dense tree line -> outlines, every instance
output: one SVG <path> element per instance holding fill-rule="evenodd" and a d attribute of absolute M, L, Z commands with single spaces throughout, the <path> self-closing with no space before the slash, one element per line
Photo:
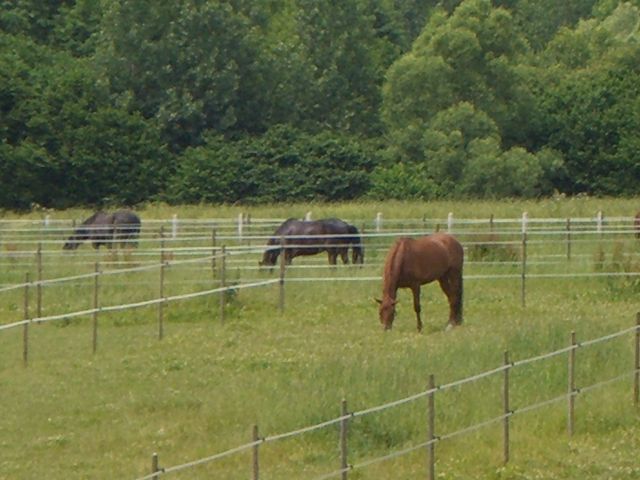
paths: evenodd
<path fill-rule="evenodd" d="M 640 189 L 640 0 L 264 0 L 178 0 L 170 3 L 145 0 L 15 0 L 3 3 L 0 18 L 0 207 L 21 209 L 33 206 L 64 207 L 73 205 L 134 204 L 152 200 L 175 202 L 257 202 L 370 198 L 531 197 L 553 194 L 638 195 Z"/>

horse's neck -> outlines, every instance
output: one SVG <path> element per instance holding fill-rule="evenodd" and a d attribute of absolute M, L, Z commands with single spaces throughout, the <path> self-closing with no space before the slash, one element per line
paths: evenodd
<path fill-rule="evenodd" d="M 383 289 L 383 295 L 392 299 L 395 300 L 398 287 L 398 282 L 401 271 L 404 251 L 406 246 L 404 240 L 400 240 L 396 245 L 391 257 L 389 259 L 388 263 L 385 267 L 385 277 Z"/>

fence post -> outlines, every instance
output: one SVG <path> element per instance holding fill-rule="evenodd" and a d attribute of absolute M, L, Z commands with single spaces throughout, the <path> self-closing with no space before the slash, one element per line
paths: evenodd
<path fill-rule="evenodd" d="M 447 222 L 447 232 L 450 233 L 452 232 L 453 228 L 453 213 L 451 212 L 448 213 Z"/>
<path fill-rule="evenodd" d="M 216 267 L 216 230 L 214 227 L 212 230 L 212 261 L 211 265 L 212 269 L 212 273 L 215 279 Z"/>
<path fill-rule="evenodd" d="M 527 251 L 527 234 L 524 230 L 522 234 L 521 250 L 522 254 L 521 277 L 521 303 L 522 307 L 526 307 L 526 273 Z"/>
<path fill-rule="evenodd" d="M 151 473 L 157 473 L 161 471 L 159 467 L 159 465 L 158 454 L 154 452 L 152 455 L 151 469 Z M 152 480 L 156 480 L 160 477 L 157 475 L 153 475 Z"/>
<path fill-rule="evenodd" d="M 42 253 L 42 247 L 40 242 L 38 242 L 36 257 L 37 261 L 37 272 L 36 295 L 37 302 L 36 311 L 36 315 L 38 318 L 42 316 L 42 285 L 41 283 L 43 278 Z"/>
<path fill-rule="evenodd" d="M 598 233 L 600 234 L 602 233 L 603 221 L 603 215 L 602 211 L 598 211 L 597 213 L 596 220 L 596 228 Z"/>
<path fill-rule="evenodd" d="M 247 246 L 251 246 L 252 242 L 251 225 L 251 214 L 248 212 L 246 212 L 244 217 L 246 225 Z"/>
<path fill-rule="evenodd" d="M 569 437 L 573 436 L 574 430 L 574 419 L 575 397 L 576 392 L 575 389 L 575 372 L 576 344 L 576 335 L 575 331 L 571 331 L 571 346 L 573 347 L 569 352 L 568 375 L 568 415 L 567 428 Z"/>
<path fill-rule="evenodd" d="M 634 403 L 637 407 L 640 402 L 640 340 L 640 312 L 638 312 L 636 318 L 635 346 L 635 373 L 634 378 Z"/>
<path fill-rule="evenodd" d="M 311 221 L 312 219 L 312 213 L 313 212 L 309 211 L 305 214 L 304 220 L 307 221 Z"/>
<path fill-rule="evenodd" d="M 430 373 L 428 383 L 428 412 L 427 425 L 428 429 L 427 438 L 428 444 L 427 448 L 428 460 L 428 480 L 435 480 L 435 422 L 435 378 L 433 374 Z"/>
<path fill-rule="evenodd" d="M 510 442 L 509 419 L 511 413 L 510 409 L 509 394 L 509 371 L 511 367 L 509 356 L 509 351 L 504 351 L 504 363 L 505 367 L 504 374 L 503 397 L 503 411 L 504 415 L 503 430 L 503 462 L 505 465 L 509 462 L 510 456 Z"/>
<path fill-rule="evenodd" d="M 174 214 L 172 218 L 172 238 L 175 239 L 177 238 L 178 228 L 178 215 L 176 214 Z"/>
<path fill-rule="evenodd" d="M 375 223 L 375 231 L 378 232 L 382 229 L 382 227 L 383 219 L 381 211 L 376 214 Z"/>
<path fill-rule="evenodd" d="M 341 479 L 346 480 L 348 477 L 348 448 L 347 444 L 348 432 L 348 419 L 347 402 L 345 398 L 341 402 L 341 417 L 340 426 L 340 446 L 341 462 L 340 466 L 341 470 Z"/>
<path fill-rule="evenodd" d="M 284 286 L 285 281 L 286 261 L 286 249 L 285 244 L 284 237 L 280 237 L 280 263 L 279 286 L 279 309 L 280 313 L 284 312 L 285 293 Z"/>
<path fill-rule="evenodd" d="M 164 334 L 164 291 L 165 269 L 166 264 L 165 261 L 165 242 L 161 232 L 160 257 L 159 286 L 159 295 L 160 301 L 158 304 L 158 339 L 162 341 Z"/>
<path fill-rule="evenodd" d="M 29 326 L 30 322 L 29 315 L 29 292 L 30 274 L 27 272 L 25 275 L 25 279 L 24 300 L 23 304 L 24 320 L 26 321 L 23 326 L 23 363 L 24 367 L 28 367 L 28 356 L 29 350 L 28 346 L 29 334 Z"/>
<path fill-rule="evenodd" d="M 566 244 L 567 260 L 571 260 L 571 222 L 570 218 L 566 218 L 566 232 L 567 230 L 566 239 Z"/>
<path fill-rule="evenodd" d="M 489 224 L 490 232 L 493 233 L 494 229 L 494 214 L 492 214 L 490 215 Z"/>
<path fill-rule="evenodd" d="M 225 296 L 226 278 L 225 280 L 226 272 L 226 249 L 225 245 L 222 245 L 221 250 L 221 255 L 220 282 L 221 291 L 220 292 L 220 320 L 223 324 L 225 320 Z"/>
<path fill-rule="evenodd" d="M 243 213 L 238 213 L 237 226 L 238 240 L 239 244 L 242 240 L 243 236 Z"/>
<path fill-rule="evenodd" d="M 95 354 L 97 350 L 97 336 L 98 320 L 99 298 L 99 277 L 100 273 L 99 266 L 99 262 L 95 262 L 94 290 L 93 295 L 93 324 L 92 347 L 92 353 Z"/>
<path fill-rule="evenodd" d="M 253 424 L 252 435 L 252 439 L 254 443 L 253 450 L 252 460 L 253 472 L 253 480 L 259 480 L 259 443 L 256 443 L 260 440 L 259 435 L 258 426 Z"/>

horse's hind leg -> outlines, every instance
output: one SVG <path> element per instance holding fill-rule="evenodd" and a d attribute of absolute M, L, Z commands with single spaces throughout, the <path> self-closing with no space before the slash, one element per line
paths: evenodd
<path fill-rule="evenodd" d="M 417 325 L 417 331 L 422 333 L 423 325 L 420 314 L 421 314 L 420 295 L 420 285 L 416 286 L 412 286 L 411 288 L 413 295 L 413 300 L 414 310 L 416 315 Z"/>
<path fill-rule="evenodd" d="M 462 272 L 458 270 L 450 270 L 447 274 L 439 279 L 439 283 L 443 291 L 447 297 L 450 308 L 449 323 L 450 327 L 456 326 L 462 324 Z"/>
<path fill-rule="evenodd" d="M 348 248 L 340 248 L 339 251 L 340 256 L 342 260 L 343 264 L 348 264 L 349 262 L 348 252 Z"/>

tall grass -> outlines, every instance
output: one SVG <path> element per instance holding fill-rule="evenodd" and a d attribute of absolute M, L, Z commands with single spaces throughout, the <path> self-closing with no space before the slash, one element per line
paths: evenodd
<path fill-rule="evenodd" d="M 506 349 L 515 361 L 567 346 L 572 330 L 582 341 L 632 326 L 638 309 L 637 292 L 622 279 L 586 278 L 531 278 L 527 284 L 527 307 L 520 307 L 520 283 L 503 279 L 470 279 L 465 284 L 465 324 L 446 333 L 447 301 L 435 284 L 423 289 L 423 314 L 426 334 L 417 335 L 409 292 L 400 291 L 397 319 L 391 332 L 382 333 L 372 298 L 379 295 L 380 281 L 289 282 L 286 286 L 285 313 L 279 314 L 277 285 L 237 291 L 228 301 L 225 322 L 220 321 L 218 296 L 170 304 L 166 309 L 165 339 L 157 341 L 156 307 L 99 315 L 98 354 L 92 356 L 90 319 L 31 326 L 30 366 L 22 367 L 20 329 L 0 332 L 0 400 L 2 404 L 0 478 L 134 478 L 149 472 L 151 452 L 158 452 L 162 466 L 179 464 L 249 442 L 253 423 L 258 425 L 262 436 L 277 434 L 337 417 L 343 397 L 353 412 L 423 391 L 432 372 L 440 385 L 500 366 Z M 566 402 L 512 417 L 512 463 L 501 467 L 501 433 L 499 425 L 437 444 L 439 478 L 518 478 L 640 478 L 636 458 L 640 441 L 639 412 L 631 405 L 631 384 L 625 380 L 577 397 L 576 436 L 566 438 Z M 368 217 L 386 207 L 390 216 L 421 217 L 429 206 L 440 217 L 453 210 L 461 216 L 516 216 L 523 206 L 539 216 L 591 215 L 600 208 L 624 216 L 632 201 L 583 199 L 577 208 L 574 199 L 525 204 L 402 204 L 402 208 L 379 204 L 274 206 L 258 208 L 256 216 L 289 217 L 312 210 L 315 216 Z M 426 441 L 426 401 L 418 401 L 379 413 L 354 419 L 350 428 L 349 462 L 357 463 Z M 331 428 L 260 447 L 263 478 L 311 478 L 338 468 L 337 428 Z M 497 376 L 436 395 L 438 436 L 501 414 L 501 378 Z M 566 355 L 512 370 L 512 405 L 515 409 L 566 393 Z M 627 372 L 633 364 L 630 336 L 578 350 L 577 386 L 581 387 Z M 123 303 L 157 296 L 157 271 L 105 277 L 100 291 L 103 304 Z M 426 475 L 425 454 L 420 451 L 349 473 L 352 479 L 408 479 Z M 91 307 L 92 280 L 44 289 L 45 314 Z M 172 478 L 247 478 L 250 474 L 250 452 L 168 476 Z M 202 268 L 168 267 L 166 295 L 212 287 L 216 282 L 208 265 Z M 366 277 L 379 274 L 385 246 L 366 257 L 375 266 L 292 270 L 291 277 Z M 90 249 L 84 246 L 77 256 L 55 256 L 47 266 L 48 276 L 90 270 L 102 254 L 74 262 Z M 22 291 L 1 294 L 0 319 L 3 323 L 21 319 Z M 235 215 L 234 208 L 180 208 L 181 218 Z M 270 279 L 277 274 L 236 266 L 228 270 L 229 280 Z M 581 247 L 586 255 L 570 267 L 594 272 L 596 242 Z M 607 268 L 624 257 L 619 250 L 608 244 L 602 247 Z M 143 218 L 169 217 L 175 208 L 149 205 Z M 467 275 L 493 272 L 497 267 L 469 264 Z M 310 266 L 327 261 L 323 258 L 294 260 L 294 264 Z M 537 247 L 537 253 L 552 252 L 556 246 L 544 243 Z M 254 253 L 246 265 L 256 265 L 260 253 Z M 626 253 L 637 252 L 635 243 L 625 246 Z M 566 272 L 568 263 L 550 267 Z M 3 269 L 1 280 L 7 283 L 10 273 Z M 517 263 L 500 271 L 519 271 Z"/>

